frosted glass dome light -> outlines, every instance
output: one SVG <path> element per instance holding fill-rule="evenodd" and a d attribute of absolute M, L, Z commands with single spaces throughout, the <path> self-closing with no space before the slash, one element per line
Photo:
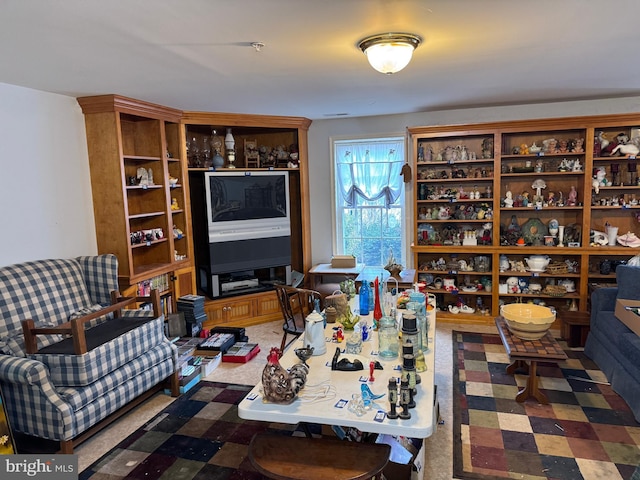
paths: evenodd
<path fill-rule="evenodd" d="M 358 46 L 366 56 L 371 66 L 376 70 L 382 73 L 391 74 L 398 72 L 407 66 L 411 60 L 414 51 L 420 44 L 422 40 L 419 36 L 411 34 L 399 33 L 387 33 L 385 34 L 379 34 L 368 37 L 360 41 Z"/>

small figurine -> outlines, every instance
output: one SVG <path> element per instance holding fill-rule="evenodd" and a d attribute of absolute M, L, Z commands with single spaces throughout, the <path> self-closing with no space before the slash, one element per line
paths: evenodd
<path fill-rule="evenodd" d="M 575 186 L 571 186 L 570 191 L 568 195 L 567 204 L 569 206 L 576 206 L 577 204 L 577 192 Z"/>
<path fill-rule="evenodd" d="M 551 191 L 549 193 L 548 191 L 547 204 L 549 206 L 555 206 L 556 202 L 555 195 L 555 193 Z"/>
<path fill-rule="evenodd" d="M 398 390 L 397 381 L 395 377 L 391 377 L 388 382 L 388 397 L 390 405 L 390 409 L 387 413 L 387 417 L 390 419 L 394 419 L 398 418 L 397 406 L 398 398 Z"/>
<path fill-rule="evenodd" d="M 180 208 L 178 204 L 177 198 L 173 197 L 175 198 L 172 198 L 171 209 L 173 211 L 179 210 Z"/>
<path fill-rule="evenodd" d="M 640 149 L 634 144 L 630 143 L 624 144 L 620 143 L 612 150 L 611 154 L 612 156 L 618 153 L 622 156 L 631 156 L 635 157 L 640 153 Z"/>
<path fill-rule="evenodd" d="M 529 148 L 529 153 L 533 154 L 538 153 L 541 151 L 541 147 L 537 145 L 535 141 L 534 141 L 532 145 Z"/>
<path fill-rule="evenodd" d="M 569 153 L 568 142 L 566 139 L 562 139 L 558 141 L 558 142 L 555 153 Z"/>
<path fill-rule="evenodd" d="M 542 206 L 543 198 L 541 192 L 542 189 L 546 189 L 546 182 L 542 179 L 537 179 L 532 183 L 532 188 L 536 190 L 536 194 L 534 196 L 533 201 L 537 208 L 538 207 Z"/>
<path fill-rule="evenodd" d="M 504 203 L 505 207 L 509 208 L 513 207 L 513 203 L 512 193 L 511 191 L 507 191 L 505 195 Z"/>
<path fill-rule="evenodd" d="M 545 153 L 555 153 L 557 144 L 557 140 L 553 138 L 551 138 L 543 140 L 543 149 Z"/>
<path fill-rule="evenodd" d="M 424 161 L 427 162 L 431 162 L 433 158 L 433 150 L 430 144 L 427 144 L 427 145 L 424 151 Z"/>
<path fill-rule="evenodd" d="M 606 170 L 602 167 L 598 167 L 595 172 L 593 180 L 592 185 L 596 194 L 600 193 L 599 192 L 599 187 L 603 186 L 607 186 L 609 183 L 606 177 Z"/>
<path fill-rule="evenodd" d="M 575 153 L 583 153 L 584 151 L 583 145 L 584 143 L 584 138 L 576 138 L 575 141 L 573 149 L 574 154 Z"/>
<path fill-rule="evenodd" d="M 572 165 L 572 171 L 575 172 L 581 172 L 582 170 L 582 166 L 579 160 L 580 159 L 575 159 Z"/>
<path fill-rule="evenodd" d="M 141 167 L 137 169 L 137 184 L 144 187 L 149 185 L 148 171 L 145 168 Z"/>
<path fill-rule="evenodd" d="M 482 142 L 482 158 L 487 159 L 493 158 L 493 151 L 494 147 L 493 140 L 492 138 L 485 138 Z"/>
<path fill-rule="evenodd" d="M 529 154 L 530 151 L 529 148 L 526 143 L 524 143 L 520 145 L 519 150 L 519 154 L 521 155 L 525 155 Z"/>

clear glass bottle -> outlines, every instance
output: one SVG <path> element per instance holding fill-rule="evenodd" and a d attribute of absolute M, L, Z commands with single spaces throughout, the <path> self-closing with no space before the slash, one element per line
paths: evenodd
<path fill-rule="evenodd" d="M 426 309 L 425 303 L 412 301 L 407 303 L 406 308 L 408 312 L 413 312 L 416 317 L 416 323 L 418 331 L 420 348 L 424 351 L 428 347 Z"/>
<path fill-rule="evenodd" d="M 390 359 L 398 357 L 399 347 L 399 334 L 396 322 L 394 317 L 384 316 L 379 320 L 378 331 L 378 355 L 383 359 Z"/>

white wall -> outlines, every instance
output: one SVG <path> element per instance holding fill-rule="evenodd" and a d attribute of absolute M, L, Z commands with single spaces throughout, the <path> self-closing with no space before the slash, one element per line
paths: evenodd
<path fill-rule="evenodd" d="M 309 143 L 310 204 L 311 212 L 312 256 L 313 263 L 328 262 L 332 255 L 331 202 L 330 137 L 385 135 L 394 132 L 406 132 L 406 127 L 490 122 L 542 118 L 615 114 L 640 112 L 640 97 L 603 100 L 569 102 L 455 110 L 370 117 L 317 120 L 311 124 L 308 137 Z M 406 252 L 407 258 L 412 259 L 410 252 Z"/>
<path fill-rule="evenodd" d="M 81 110 L 74 98 L 0 83 L 0 206 L 1 231 L 0 238 L 0 266 L 28 260 L 57 257 L 64 258 L 97 253 L 84 121 Z"/>

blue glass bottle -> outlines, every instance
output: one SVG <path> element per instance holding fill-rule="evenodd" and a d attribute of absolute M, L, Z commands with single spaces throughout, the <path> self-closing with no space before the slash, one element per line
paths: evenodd
<path fill-rule="evenodd" d="M 359 294 L 359 308 L 360 312 L 359 313 L 361 316 L 369 314 L 369 299 L 370 295 L 369 288 L 369 284 L 367 280 L 363 280 L 360 287 Z"/>

